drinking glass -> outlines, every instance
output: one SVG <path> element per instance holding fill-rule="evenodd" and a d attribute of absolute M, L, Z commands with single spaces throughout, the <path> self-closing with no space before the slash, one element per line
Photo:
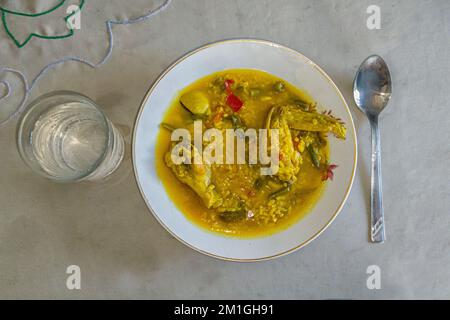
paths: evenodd
<path fill-rule="evenodd" d="M 47 94 L 32 102 L 20 118 L 17 131 L 17 143 L 19 152 L 24 162 L 35 172 L 49 179 L 59 182 L 97 181 L 106 178 L 118 168 L 124 156 L 124 140 L 120 133 L 104 113 L 91 99 L 78 93 L 67 91 L 60 91 Z"/>

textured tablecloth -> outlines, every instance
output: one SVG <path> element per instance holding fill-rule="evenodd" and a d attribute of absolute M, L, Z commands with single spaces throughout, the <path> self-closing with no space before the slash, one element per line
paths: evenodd
<path fill-rule="evenodd" d="M 146 21 L 131 25 L 113 25 L 114 48 L 110 59 L 97 70 L 79 62 L 62 63 L 49 70 L 29 91 L 29 100 L 50 91 L 63 89 L 78 91 L 96 100 L 124 133 L 128 148 L 125 161 L 118 172 L 106 183 L 58 185 L 34 175 L 22 164 L 15 146 L 16 117 L 0 128 L 0 298 L 335 298 L 450 298 L 450 189 L 449 176 L 450 142 L 449 90 L 450 76 L 450 2 L 445 0 L 425 1 L 373 1 L 229 0 L 173 0 L 166 10 Z M 231 37 L 254 37 L 275 41 L 300 51 L 324 68 L 342 91 L 352 109 L 359 139 L 359 161 L 356 179 L 348 201 L 338 218 L 320 237 L 300 251 L 276 260 L 252 264 L 228 263 L 204 256 L 186 247 L 170 236 L 149 213 L 134 181 L 129 151 L 133 123 L 141 101 L 152 81 L 174 60 L 189 50 L 209 42 Z M 11 68 L 22 72 L 29 85 L 46 64 L 66 56 L 78 56 L 95 64 L 102 61 L 108 51 L 107 19 L 120 21 L 141 16 L 164 2 L 151 1 L 87 0 L 81 12 L 81 29 L 65 40 L 45 40 L 34 37 L 20 50 L 0 25 L 0 68 Z M 394 83 L 394 96 L 381 118 L 385 208 L 388 241 L 382 245 L 368 244 L 368 221 L 370 178 L 370 132 L 368 123 L 352 103 L 352 81 L 360 62 L 373 52 L 382 55 L 391 67 Z M 9 27 L 19 39 L 25 39 L 30 29 L 53 35 L 66 31 L 55 11 L 36 20 L 29 17 L 8 15 Z M 0 75 L 0 97 L 10 89 L 9 97 L 0 102 L 0 115 L 5 116 L 23 97 L 23 80 L 16 74 L 4 71 Z M 381 10 L 381 30 L 369 30 L 366 25 L 368 5 L 377 4 Z M 81 269 L 81 290 L 68 290 L 66 285 L 68 265 L 78 265 Z M 369 265 L 378 265 L 381 271 L 381 290 L 369 290 L 366 285 Z M 18 10 L 30 10 L 30 1 L 0 1 L 0 6 L 18 6 Z M 39 1 L 40 7 L 31 10 L 46 11 L 60 1 Z M 18 21 L 33 20 L 34 27 Z"/>

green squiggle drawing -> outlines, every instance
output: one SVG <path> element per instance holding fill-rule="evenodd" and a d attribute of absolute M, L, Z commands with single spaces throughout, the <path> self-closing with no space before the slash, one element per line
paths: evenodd
<path fill-rule="evenodd" d="M 27 37 L 25 41 L 21 43 L 13 34 L 10 30 L 6 18 L 8 14 L 23 16 L 28 17 L 37 17 L 45 15 L 53 12 L 63 6 L 66 0 L 62 0 L 52 8 L 48 10 L 38 13 L 34 13 L 30 14 L 28 13 L 18 12 L 6 9 L 0 6 L 1 17 L 5 30 L 9 37 L 13 40 L 17 47 L 21 48 L 25 46 L 33 37 L 44 39 L 61 39 L 70 37 L 74 35 L 74 30 L 70 29 L 68 33 L 64 35 L 48 36 L 32 33 Z M 84 7 L 85 0 L 80 0 L 79 10 L 73 12 L 69 15 L 64 18 L 65 23 L 67 24 L 68 20 L 80 11 Z"/>

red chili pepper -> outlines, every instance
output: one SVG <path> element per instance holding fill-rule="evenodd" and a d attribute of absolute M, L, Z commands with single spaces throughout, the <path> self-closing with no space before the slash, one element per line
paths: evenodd
<path fill-rule="evenodd" d="M 227 97 L 227 101 L 226 101 L 229 107 L 235 112 L 237 112 L 242 108 L 243 104 L 243 103 L 240 98 L 233 94 L 231 87 L 232 84 L 234 84 L 234 80 L 229 79 L 225 81 L 225 89 L 228 95 Z"/>
<path fill-rule="evenodd" d="M 324 181 L 329 180 L 327 179 L 333 180 L 334 176 L 334 174 L 333 170 L 337 168 L 338 166 L 334 164 L 330 164 L 332 165 L 329 165 L 324 173 L 322 180 Z"/>
<path fill-rule="evenodd" d="M 234 94 L 230 94 L 227 98 L 227 103 L 234 112 L 238 112 L 242 107 L 243 106 L 243 102 L 236 96 Z"/>
<path fill-rule="evenodd" d="M 232 94 L 231 85 L 234 84 L 234 80 L 228 79 L 230 80 L 226 80 L 225 83 L 225 89 L 228 94 Z"/>

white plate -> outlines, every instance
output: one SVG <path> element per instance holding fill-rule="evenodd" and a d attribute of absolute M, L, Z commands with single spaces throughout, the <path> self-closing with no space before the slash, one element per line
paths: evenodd
<path fill-rule="evenodd" d="M 345 203 L 351 188 L 356 168 L 357 146 L 354 124 L 348 107 L 341 93 L 326 73 L 312 61 L 296 51 L 274 43 L 260 40 L 238 39 L 218 42 L 204 46 L 189 53 L 170 66 L 156 81 L 148 92 L 142 104 L 136 120 L 133 139 L 133 164 L 138 187 L 150 210 L 166 230 L 183 243 L 196 250 L 213 257 L 236 261 L 258 261 L 277 257 L 295 251 L 313 240 L 333 221 Z M 335 172 L 335 179 L 328 184 L 320 200 L 308 215 L 286 230 L 267 237 L 248 239 L 231 238 L 208 232 L 198 227 L 186 219 L 169 198 L 155 170 L 155 149 L 159 125 L 166 110 L 179 91 L 198 79 L 218 71 L 237 68 L 258 69 L 275 75 L 306 91 L 321 105 L 325 106 L 346 123 L 348 135 L 345 141 L 330 138 L 330 162 L 340 165 Z"/>

